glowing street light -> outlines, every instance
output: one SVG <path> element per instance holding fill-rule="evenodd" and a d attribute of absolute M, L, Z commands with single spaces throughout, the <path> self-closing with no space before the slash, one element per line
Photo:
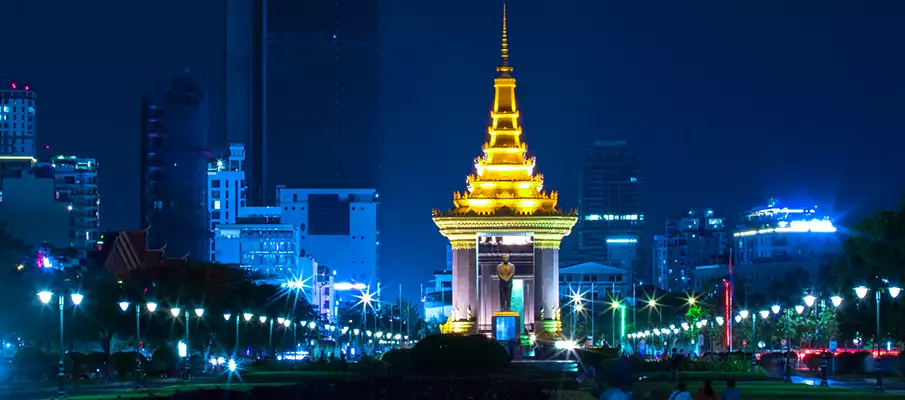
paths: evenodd
<path fill-rule="evenodd" d="M 803 299 L 807 307 L 810 307 L 814 305 L 816 300 L 816 297 L 812 295 L 808 295 L 803 298 Z"/>
<path fill-rule="evenodd" d="M 229 321 L 231 317 L 231 314 L 229 313 L 224 313 L 223 316 L 225 321 Z"/>
<path fill-rule="evenodd" d="M 763 319 L 767 319 L 770 315 L 770 311 L 768 310 L 762 310 L 758 313 L 760 313 L 760 315 Z"/>
<path fill-rule="evenodd" d="M 146 305 L 147 310 L 152 313 L 156 311 L 158 307 L 158 304 L 155 302 L 147 302 Z"/>
<path fill-rule="evenodd" d="M 277 323 L 282 325 L 284 323 L 285 319 L 286 318 L 280 317 L 277 318 Z"/>
<path fill-rule="evenodd" d="M 726 322 L 725 321 L 724 317 L 720 316 L 716 316 L 715 319 L 719 327 L 720 326 L 724 326 L 722 325 Z"/>
<path fill-rule="evenodd" d="M 52 298 L 53 294 L 52 292 L 46 291 L 42 291 L 37 293 L 37 295 L 40 301 L 44 304 L 48 304 Z"/>
<path fill-rule="evenodd" d="M 84 297 L 82 294 L 76 293 L 72 293 L 70 297 L 74 305 L 78 306 L 83 301 Z"/>
<path fill-rule="evenodd" d="M 291 321 L 287 319 L 283 321 L 283 322 L 284 327 L 288 327 L 287 328 L 291 325 Z"/>
<path fill-rule="evenodd" d="M 204 309 L 202 308 L 196 308 L 194 311 L 197 317 L 201 318 L 204 312 Z"/>
<path fill-rule="evenodd" d="M 175 308 L 175 307 L 170 309 L 170 312 L 173 317 L 177 317 L 180 315 L 181 309 L 179 308 Z"/>
<path fill-rule="evenodd" d="M 265 323 L 267 321 L 267 317 L 265 316 L 259 316 L 259 320 L 261 323 Z"/>
<path fill-rule="evenodd" d="M 855 288 L 855 292 L 858 298 L 862 299 L 866 296 L 868 292 L 868 288 L 864 286 L 859 286 Z"/>
<path fill-rule="evenodd" d="M 749 311 L 747 310 L 740 310 L 739 313 L 739 317 L 740 315 L 741 319 L 747 319 L 749 315 Z"/>
<path fill-rule="evenodd" d="M 253 318 L 253 314 L 249 313 L 244 313 L 243 316 L 244 320 L 247 322 L 251 320 Z"/>
<path fill-rule="evenodd" d="M 837 295 L 838 296 L 832 296 L 830 299 L 833 306 L 837 308 L 840 306 L 843 300 L 843 298 Z"/>
<path fill-rule="evenodd" d="M 118 303 L 118 304 L 122 311 L 126 311 L 129 308 L 130 304 L 130 303 L 126 301 L 122 301 Z"/>
<path fill-rule="evenodd" d="M 771 308 L 773 314 L 779 314 L 781 310 L 781 307 L 778 305 L 773 305 Z"/>
<path fill-rule="evenodd" d="M 901 293 L 902 289 L 903 288 L 897 287 L 890 287 L 888 288 L 890 296 L 893 298 L 897 298 L 900 293 Z"/>
<path fill-rule="evenodd" d="M 798 314 L 802 314 L 804 312 L 805 308 L 805 307 L 801 305 L 797 305 L 796 304 L 795 309 Z"/>

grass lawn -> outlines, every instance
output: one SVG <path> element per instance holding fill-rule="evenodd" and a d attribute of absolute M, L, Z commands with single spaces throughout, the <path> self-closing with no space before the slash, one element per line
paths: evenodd
<path fill-rule="evenodd" d="M 823 388 L 798 384 L 785 384 L 781 382 L 741 382 L 737 386 L 741 391 L 743 399 L 750 400 L 787 399 L 806 399 L 810 400 L 821 399 L 846 400 L 884 398 L 902 398 L 891 394 L 878 394 L 871 392 L 832 388 Z M 640 393 L 650 400 L 666 400 L 676 384 L 671 383 L 649 382 L 640 382 L 632 389 L 636 393 Z M 690 391 L 693 395 L 703 386 L 703 382 L 686 382 Z M 716 382 L 714 386 L 718 397 L 726 386 L 723 382 Z"/>

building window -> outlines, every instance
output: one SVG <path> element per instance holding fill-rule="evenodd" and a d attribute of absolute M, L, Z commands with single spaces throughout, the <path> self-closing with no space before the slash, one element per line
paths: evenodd
<path fill-rule="evenodd" d="M 163 208 L 163 202 L 159 200 L 155 201 L 154 201 L 153 205 L 154 209 L 158 209 L 159 210 Z"/>
<path fill-rule="evenodd" d="M 220 188 L 220 180 L 212 180 L 211 183 L 211 187 L 214 188 Z"/>
<path fill-rule="evenodd" d="M 220 200 L 214 200 L 213 203 L 213 209 L 216 210 L 220 210 L 221 208 L 221 204 Z"/>

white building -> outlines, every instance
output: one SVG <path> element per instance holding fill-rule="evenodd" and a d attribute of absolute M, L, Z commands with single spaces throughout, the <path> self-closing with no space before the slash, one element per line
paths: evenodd
<path fill-rule="evenodd" d="M 38 168 L 50 166 L 53 175 L 56 201 L 64 203 L 70 212 L 69 227 L 69 247 L 78 250 L 81 257 L 85 256 L 87 252 L 99 250 L 101 235 L 99 221 L 98 165 L 94 158 L 83 158 L 59 155 L 49 163 L 40 163 Z"/>
<path fill-rule="evenodd" d="M 373 285 L 376 281 L 378 250 L 377 211 L 377 192 L 372 189 L 289 189 L 279 186 L 277 190 L 278 205 L 281 211 L 281 222 L 298 227 L 300 232 L 299 255 L 312 257 L 320 265 L 338 272 L 337 280 L 345 282 L 358 282 Z"/>
<path fill-rule="evenodd" d="M 572 299 L 575 294 L 581 294 L 584 301 L 594 301 L 598 302 L 609 301 L 610 295 L 615 294 L 620 298 L 626 298 L 631 296 L 631 271 L 627 269 L 622 269 L 591 262 L 587 262 L 559 269 L 559 275 L 560 281 L 559 285 L 561 304 L 565 304 Z"/>
<path fill-rule="evenodd" d="M 452 308 L 452 268 L 434 272 L 434 278 L 429 286 L 425 287 L 425 292 L 422 300 L 424 308 L 425 321 L 431 324 L 446 323 Z"/>
<path fill-rule="evenodd" d="M 215 228 L 212 261 L 225 264 L 235 265 L 253 272 L 259 275 L 261 281 L 277 285 L 296 280 L 311 273 L 303 270 L 299 262 L 299 230 L 292 224 L 277 223 L 241 224 L 220 224 Z"/>
<path fill-rule="evenodd" d="M 208 199 L 207 204 L 209 212 L 209 229 L 213 234 L 220 224 L 236 224 L 240 210 L 246 206 L 246 190 L 244 164 L 245 158 L 245 149 L 243 144 L 231 144 L 229 148 L 230 152 L 229 158 L 225 161 L 221 159 L 211 160 L 208 167 Z M 210 240 L 210 260 L 214 259 L 216 233 Z"/>
<path fill-rule="evenodd" d="M 27 86 L 0 80 L 0 154 L 35 157 L 36 153 L 35 132 L 36 121 L 35 116 L 35 102 L 36 94 Z"/>

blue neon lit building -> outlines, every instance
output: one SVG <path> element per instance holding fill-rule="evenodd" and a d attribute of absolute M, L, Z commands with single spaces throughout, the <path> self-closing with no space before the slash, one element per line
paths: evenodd
<path fill-rule="evenodd" d="M 782 205 L 774 198 L 770 198 L 765 204 L 741 214 L 741 221 L 734 234 L 734 264 L 739 265 L 777 261 L 818 260 L 839 250 L 841 243 L 836 227 L 830 217 L 818 211 L 817 206 L 807 207 L 789 207 Z"/>

